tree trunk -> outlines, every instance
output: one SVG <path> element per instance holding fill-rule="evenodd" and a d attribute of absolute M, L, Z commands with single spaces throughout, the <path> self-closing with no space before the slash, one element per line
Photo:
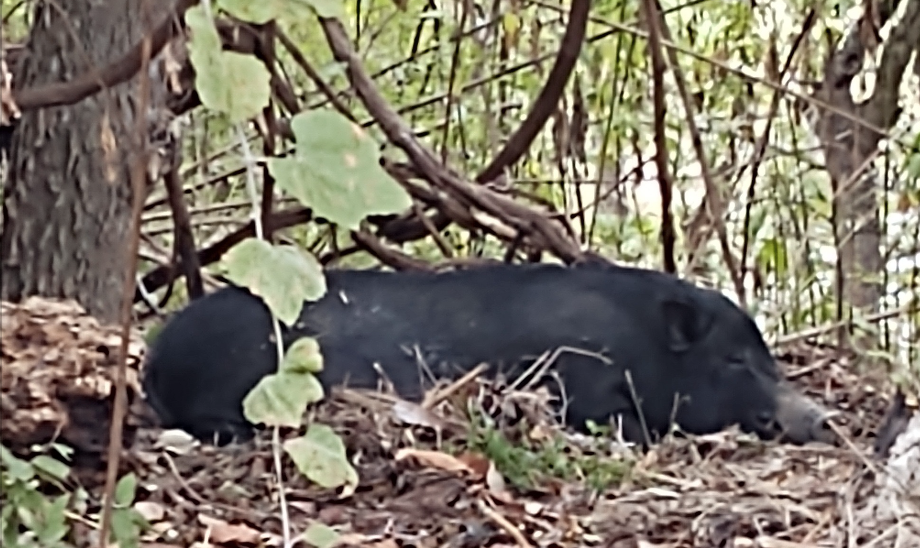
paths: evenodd
<path fill-rule="evenodd" d="M 4 184 L 2 250 L 0 293 L 3 299 L 17 301 L 31 295 L 74 299 L 100 320 L 112 321 L 118 318 L 125 277 L 132 193 L 129 175 L 134 136 L 136 78 L 71 105 L 24 112 L 13 139 L 9 167 L 9 180 Z M 39 3 L 24 59 L 20 63 L 14 80 L 20 90 L 66 80 L 102 67 L 126 53 L 148 29 L 142 18 L 144 0 L 72 0 L 61 3 Z M 154 22 L 172 2 L 152 1 L 147 2 Z"/>
<path fill-rule="evenodd" d="M 834 230 L 838 253 L 837 291 L 844 308 L 843 317 L 851 317 L 848 308 L 860 310 L 864 315 L 878 311 L 882 288 L 879 282 L 883 267 L 880 249 L 881 239 L 876 171 L 868 164 L 876 153 L 881 135 L 850 119 L 829 110 L 823 110 L 817 126 L 824 148 L 827 169 L 832 181 Z M 875 122 L 876 117 L 868 115 L 864 106 L 872 103 L 857 104 L 853 99 L 849 87 L 855 72 L 850 66 L 845 65 L 839 52 L 856 48 L 855 41 L 850 41 L 827 63 L 824 87 L 816 96 L 855 118 Z"/>
<path fill-rule="evenodd" d="M 882 228 L 880 220 L 877 176 L 872 164 L 883 134 L 854 121 L 863 120 L 883 131 L 893 127 L 900 113 L 898 90 L 920 36 L 920 2 L 910 2 L 902 18 L 889 29 L 889 36 L 883 44 L 885 53 L 876 72 L 876 84 L 871 97 L 857 104 L 850 92 L 850 85 L 862 69 L 867 54 L 874 51 L 874 43 L 865 30 L 876 24 L 884 25 L 892 16 L 901 0 L 885 0 L 873 5 L 877 11 L 865 14 L 838 46 L 826 63 L 823 85 L 815 96 L 850 116 L 819 108 L 816 129 L 823 146 L 827 169 L 832 181 L 835 194 L 834 204 L 834 225 L 838 248 L 838 296 L 841 300 L 844 318 L 853 310 L 865 315 L 878 311 L 883 288 L 885 269 L 880 249 Z M 852 342 L 865 349 L 875 346 L 874 339 L 870 334 Z M 840 333 L 845 340 L 849 334 L 847 329 Z"/>

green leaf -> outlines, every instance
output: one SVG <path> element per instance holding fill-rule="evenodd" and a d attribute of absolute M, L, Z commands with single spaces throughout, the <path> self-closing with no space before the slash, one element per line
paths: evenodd
<path fill-rule="evenodd" d="M 326 282 L 320 264 L 313 256 L 288 245 L 274 246 L 266 241 L 255 238 L 248 238 L 230 250 L 224 257 L 224 263 L 228 271 L 227 275 L 233 282 L 246 287 L 254 294 L 262 298 L 275 316 L 289 326 L 296 321 L 305 302 L 318 300 L 326 291 Z"/>
<path fill-rule="evenodd" d="M 285 441 L 284 448 L 302 474 L 315 483 L 325 488 L 333 488 L 343 485 L 356 486 L 358 482 L 357 472 L 353 468 L 347 458 L 343 442 L 330 427 L 320 424 L 312 424 L 308 430 L 305 436 Z"/>
<path fill-rule="evenodd" d="M 329 18 L 344 19 L 346 15 L 344 4 L 341 0 L 308 0 L 316 12 L 320 17 Z"/>
<path fill-rule="evenodd" d="M 124 476 L 117 482 L 115 490 L 115 503 L 120 506 L 126 506 L 131 504 L 134 499 L 137 482 L 136 478 L 132 472 Z"/>
<path fill-rule="evenodd" d="M 235 18 L 259 25 L 264 24 L 271 20 L 279 18 L 283 13 L 286 6 L 297 2 L 289 2 L 285 0 L 261 0 L 257 1 L 247 0 L 221 0 L 220 6 Z"/>
<path fill-rule="evenodd" d="M 32 461 L 32 463 L 36 469 L 49 475 L 56 479 L 61 480 L 66 478 L 70 472 L 70 468 L 65 464 L 53 458 L 46 455 L 37 455 Z"/>
<path fill-rule="evenodd" d="M 907 166 L 906 170 L 909 177 L 915 179 L 920 178 L 920 153 L 915 153 L 910 156 L 907 161 Z"/>
<path fill-rule="evenodd" d="M 238 123 L 257 115 L 268 105 L 270 97 L 270 75 L 262 63 L 253 56 L 231 51 L 221 51 L 207 62 L 207 64 L 195 66 L 196 73 L 195 86 L 203 105 L 207 107 L 227 115 L 230 123 Z"/>
<path fill-rule="evenodd" d="M 368 215 L 398 213 L 411 206 L 411 199 L 404 189 L 386 173 L 379 164 L 379 155 L 376 143 L 360 128 L 338 113 L 327 109 L 318 109 L 296 115 L 291 123 L 297 142 L 295 153 L 290 157 L 269 159 L 269 168 L 279 187 L 313 209 L 316 214 L 351 230 L 357 230 L 362 219 Z"/>
<path fill-rule="evenodd" d="M 270 95 L 270 75 L 262 63 L 253 56 L 231 51 L 223 51 L 219 34 L 200 5 L 187 10 L 185 16 L 186 23 L 192 31 L 189 46 L 189 58 L 195 70 L 195 87 L 203 104 L 208 108 L 226 114 L 231 124 L 240 122 L 258 114 L 268 103 Z"/>
<path fill-rule="evenodd" d="M 763 240 L 760 250 L 757 256 L 759 265 L 766 270 L 770 270 L 771 264 L 776 275 L 780 277 L 785 276 L 788 269 L 788 260 L 786 247 L 783 242 L 775 238 L 772 238 Z"/>
<path fill-rule="evenodd" d="M 313 521 L 302 535 L 303 540 L 317 548 L 330 548 L 338 542 L 340 535 L 332 528 L 320 522 Z"/>
<path fill-rule="evenodd" d="M 111 535 L 121 548 L 131 548 L 139 546 L 138 539 L 141 527 L 139 526 L 145 522 L 138 512 L 132 508 L 121 508 L 113 511 L 112 516 Z"/>
<path fill-rule="evenodd" d="M 191 38 L 188 45 L 190 58 L 194 66 L 215 56 L 221 51 L 221 39 L 213 23 L 207 15 L 203 7 L 199 4 L 188 9 L 185 13 L 185 22 L 191 32 Z"/>
<path fill-rule="evenodd" d="M 56 498 L 45 506 L 44 511 L 42 527 L 35 531 L 38 535 L 40 541 L 43 546 L 49 546 L 54 545 L 64 538 L 69 530 L 66 519 L 65 513 L 67 509 L 69 498 L 67 493 Z"/>
<path fill-rule="evenodd" d="M 324 396 L 324 390 L 319 380 L 313 374 L 293 373 L 284 371 L 261 378 L 259 382 L 247 395 L 243 402 L 244 415 L 254 423 L 262 423 L 273 426 L 299 427 L 301 423 L 304 411 L 309 403 L 320 401 Z"/>
<path fill-rule="evenodd" d="M 6 446 L 0 445 L 0 462 L 6 471 L 13 480 L 21 482 L 29 481 L 35 474 L 35 470 L 32 464 L 15 456 Z"/>
<path fill-rule="evenodd" d="M 220 4 L 222 8 L 235 17 L 256 24 L 263 24 L 273 19 L 284 20 L 299 20 L 310 14 L 315 10 L 321 17 L 345 17 L 345 12 L 342 0 L 263 0 L 256 2 L 249 0 L 221 0 Z"/>
<path fill-rule="evenodd" d="M 145 333 L 143 338 L 145 343 L 148 347 L 152 346 L 155 341 L 157 337 L 165 326 L 165 322 L 161 324 L 155 324 L 150 326 Z"/>
<path fill-rule="evenodd" d="M 323 368 L 323 359 L 318 342 L 314 339 L 309 337 L 302 337 L 294 342 L 286 351 L 282 361 L 281 371 L 300 374 L 305 373 L 315 374 L 321 372 Z"/>

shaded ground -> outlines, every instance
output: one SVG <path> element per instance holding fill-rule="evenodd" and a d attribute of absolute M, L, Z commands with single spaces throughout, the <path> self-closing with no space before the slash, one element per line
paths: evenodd
<path fill-rule="evenodd" d="M 776 547 L 847 546 L 848 536 L 857 546 L 886 533 L 887 524 L 864 517 L 876 489 L 871 438 L 886 410 L 889 389 L 856 374 L 849 357 L 829 348 L 803 345 L 778 352 L 790 379 L 842 414 L 837 422 L 844 442 L 838 448 L 821 445 L 798 447 L 764 443 L 732 431 L 693 439 L 670 439 L 643 455 L 618 444 L 565 433 L 552 424 L 539 401 L 524 394 L 499 394 L 499 387 L 474 380 L 447 389 L 452 394 L 430 411 L 378 394 L 341 390 L 317 410 L 317 420 L 330 425 L 343 436 L 361 480 L 356 490 L 348 495 L 311 486 L 287 461 L 283 481 L 291 528 L 298 535 L 316 521 L 336 529 L 347 546 L 456 546 Z M 230 448 L 191 447 L 154 429 L 140 429 L 121 466 L 139 476 L 137 507 L 155 526 L 148 540 L 171 546 L 237 546 L 281 545 L 281 515 L 269 433 L 264 433 L 255 442 Z M 79 310 L 32 303 L 29 307 L 3 308 L 4 417 L 15 408 L 21 431 L 30 412 L 49 408 L 64 382 L 27 383 L 33 392 L 48 391 L 45 397 L 22 398 L 22 378 L 50 378 L 46 371 L 66 369 L 109 379 L 118 343 L 111 330 L 79 316 Z M 464 405 L 470 400 L 497 421 L 470 434 Z M 99 473 L 85 473 L 82 480 L 99 496 Z M 3 427 L 4 444 L 11 445 L 12 429 Z M 599 492 L 588 487 L 605 481 L 610 484 Z M 159 445 L 171 439 L 172 450 L 160 450 Z M 11 370 L 20 381 L 9 385 Z M 878 546 L 893 546 L 889 538 Z"/>

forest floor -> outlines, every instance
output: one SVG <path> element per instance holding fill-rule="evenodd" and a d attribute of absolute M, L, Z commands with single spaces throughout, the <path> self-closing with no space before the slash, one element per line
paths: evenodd
<path fill-rule="evenodd" d="M 798 446 L 762 442 L 734 431 L 699 437 L 668 439 L 644 454 L 608 438 L 572 434 L 555 425 L 539 401 L 523 393 L 499 395 L 499 387 L 479 379 L 451 389 L 452 395 L 428 409 L 380 394 L 346 390 L 334 391 L 314 416 L 341 434 L 360 480 L 351 491 L 322 489 L 305 479 L 282 452 L 286 516 L 294 537 L 310 529 L 309 538 L 320 545 L 325 526 L 336 530 L 340 546 L 417 547 L 515 546 L 528 547 L 609 546 L 635 548 L 735 547 L 786 548 L 898 545 L 894 539 L 920 535 L 917 520 L 878 506 L 887 463 L 872 456 L 872 441 L 888 405 L 889 388 L 857 374 L 850 357 L 830 348 L 801 344 L 776 350 L 788 376 L 800 388 L 842 414 L 834 422 L 842 441 L 838 447 L 817 444 Z M 142 546 L 281 546 L 283 517 L 269 431 L 252 442 L 223 448 L 190 444 L 154 429 L 141 429 L 122 457 L 121 472 L 132 471 L 139 481 L 134 506 L 153 526 Z M 20 305 L 3 304 L 3 417 L 4 445 L 23 441 L 26 431 L 41 431 L 42 397 L 50 402 L 63 384 L 36 380 L 66 366 L 73 378 L 86 377 L 88 369 L 109 372 L 118 348 L 117 327 L 102 327 L 72 307 L 36 299 Z M 470 425 L 466 411 L 471 405 L 499 419 Z M 102 494 L 99 471 L 81 479 L 95 497 Z M 130 350 L 137 359 L 144 347 L 136 338 Z M 490 408 L 501 401 L 501 414 Z M 136 383 L 133 369 L 128 383 Z"/>

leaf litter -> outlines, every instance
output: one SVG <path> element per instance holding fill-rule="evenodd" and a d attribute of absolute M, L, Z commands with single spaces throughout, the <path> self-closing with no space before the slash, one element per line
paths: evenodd
<path fill-rule="evenodd" d="M 320 488 L 299 474 L 290 459 L 284 459 L 283 485 L 293 532 L 307 535 L 296 546 L 465 546 L 676 548 L 703 547 L 799 548 L 856 546 L 917 547 L 920 537 L 920 415 L 910 420 L 885 461 L 872 457 L 872 438 L 886 409 L 890 385 L 855 374 L 854 357 L 831 347 L 800 343 L 777 353 L 793 383 L 841 414 L 835 423 L 844 440 L 838 448 L 822 445 L 795 446 L 760 442 L 735 430 L 688 438 L 671 437 L 643 454 L 613 440 L 602 445 L 560 428 L 549 413 L 544 394 L 508 391 L 501 383 L 469 377 L 428 394 L 424 404 L 403 401 L 386 392 L 334 389 L 312 415 L 339 434 L 360 479 L 350 492 Z M 269 431 L 249 443 L 219 448 L 197 444 L 180 435 L 139 427 L 123 458 L 122 472 L 133 471 L 139 479 L 135 507 L 152 525 L 144 546 L 281 546 L 280 513 Z M 18 305 L 2 304 L 2 438 L 16 452 L 69 431 L 66 441 L 79 445 L 87 427 L 73 398 L 105 403 L 111 396 L 119 328 L 100 325 L 72 302 L 32 298 Z M 473 445 L 468 409 L 476 409 L 514 446 L 527 441 L 563 439 L 562 453 L 574 458 L 591 453 L 602 461 L 630 463 L 624 476 L 601 490 L 591 488 L 578 473 L 557 477 L 545 475 L 529 487 L 521 487 L 502 471 L 496 455 Z M 129 355 L 129 384 L 135 392 L 143 344 L 133 332 Z M 98 498 L 103 482 L 84 482 Z M 98 432 L 108 432 L 108 417 L 95 422 Z M 99 449 L 99 439 L 82 445 Z"/>

